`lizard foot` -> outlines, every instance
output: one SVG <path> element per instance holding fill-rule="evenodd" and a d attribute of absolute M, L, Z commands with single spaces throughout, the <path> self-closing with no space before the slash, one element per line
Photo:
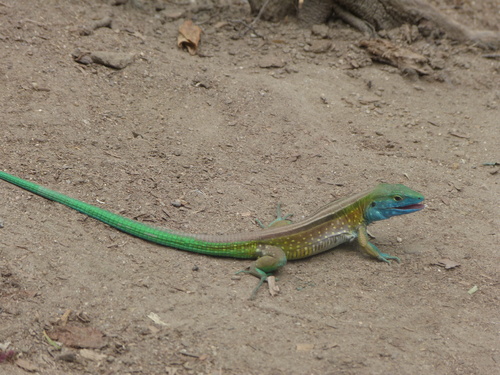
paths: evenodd
<path fill-rule="evenodd" d="M 390 260 L 394 260 L 399 263 L 401 262 L 398 257 L 383 253 L 373 244 L 368 241 L 368 235 L 365 224 L 358 228 L 358 240 L 359 244 L 364 252 L 373 257 L 381 261 L 388 263 L 390 263 Z"/>
<path fill-rule="evenodd" d="M 254 288 L 250 297 L 249 296 L 249 300 L 254 300 L 258 291 L 262 285 L 265 281 L 268 281 L 269 285 L 270 293 L 272 296 L 276 295 L 279 290 L 279 288 L 278 287 L 277 291 L 273 293 L 271 290 L 271 283 L 273 284 L 273 288 L 277 288 L 276 284 L 275 283 L 275 277 L 271 275 L 269 275 L 263 271 L 254 267 L 250 267 L 250 269 L 242 270 L 241 270 L 235 273 L 237 274 L 246 273 L 257 277 L 260 279 L 258 283 L 255 288 Z M 272 281 L 269 280 L 271 279 Z"/>
<path fill-rule="evenodd" d="M 401 261 L 398 257 L 383 253 L 379 253 L 378 259 L 385 262 L 390 263 L 390 260 L 395 260 L 397 263 L 401 263 Z"/>
<path fill-rule="evenodd" d="M 293 222 L 292 221 L 288 219 L 294 215 L 292 214 L 288 214 L 284 216 L 282 214 L 281 207 L 281 203 L 278 203 L 276 211 L 276 219 L 272 221 L 268 226 L 264 225 L 257 217 L 255 220 L 258 225 L 262 228 L 278 227 L 281 226 L 290 224 Z"/>

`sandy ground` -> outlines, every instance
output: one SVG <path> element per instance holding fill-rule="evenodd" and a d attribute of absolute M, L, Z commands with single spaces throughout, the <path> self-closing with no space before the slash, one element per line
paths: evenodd
<path fill-rule="evenodd" d="M 426 210 L 371 225 L 378 247 L 403 261 L 389 265 L 367 258 L 351 244 L 309 259 L 291 262 L 277 274 L 281 293 L 273 298 L 262 288 L 255 301 L 247 300 L 257 280 L 250 276 L 234 277 L 249 261 L 211 257 L 165 248 L 128 236 L 92 219 L 3 182 L 0 186 L 0 349 L 15 351 L 17 357 L 0 363 L 2 374 L 249 374 L 495 374 L 500 364 L 499 319 L 499 279 L 500 175 L 498 163 L 500 159 L 500 60 L 483 57 L 488 51 L 443 40 L 416 40 L 410 47 L 429 59 L 429 75 L 402 74 L 397 68 L 372 62 L 367 52 L 357 46 L 362 36 L 339 21 L 313 33 L 288 21 L 281 24 L 257 23 L 249 33 L 240 21 L 252 22 L 245 4 L 190 6 L 167 4 L 163 11 L 111 5 L 106 1 L 6 0 L 0 1 L 0 168 L 71 196 L 152 225 L 201 233 L 226 233 L 259 230 L 253 219 L 272 221 L 277 203 L 297 221 L 334 199 L 365 190 L 381 182 L 402 183 L 426 195 Z M 441 3 L 443 11 L 474 28 L 499 29 L 499 5 L 493 0 L 453 7 Z M 72 59 L 74 50 L 132 53 L 134 62 L 120 71 L 96 64 L 82 65 Z M 192 56 L 176 47 L 177 27 L 190 16 L 204 28 L 199 56 Z M 43 335 L 66 329 L 74 343 L 57 350 Z M 83 32 L 84 26 L 111 15 L 112 27 Z M 460 265 L 446 270 L 439 263 L 453 262 Z"/>

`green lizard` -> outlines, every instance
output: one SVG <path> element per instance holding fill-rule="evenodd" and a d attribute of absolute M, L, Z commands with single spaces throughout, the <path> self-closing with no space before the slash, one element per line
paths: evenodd
<path fill-rule="evenodd" d="M 110 212 L 95 206 L 91 205 L 7 173 L 0 170 L 0 178 L 40 196 L 67 206 L 107 224 L 130 235 L 155 243 L 182 250 L 215 256 L 252 259 L 256 259 L 245 272 L 257 276 L 260 280 L 251 297 L 255 297 L 256 292 L 271 273 L 284 266 L 288 260 L 305 258 L 326 251 L 346 242 L 357 240 L 362 250 L 371 256 L 381 261 L 395 260 L 399 263 L 399 258 L 383 253 L 373 244 L 369 242 L 367 227 L 372 222 L 418 211 L 424 208 L 422 195 L 401 184 L 380 184 L 371 190 L 335 201 L 325 206 L 308 218 L 298 223 L 292 223 L 284 218 L 278 217 L 276 224 L 257 232 L 224 235 L 190 234 L 172 230 L 159 229 Z"/>

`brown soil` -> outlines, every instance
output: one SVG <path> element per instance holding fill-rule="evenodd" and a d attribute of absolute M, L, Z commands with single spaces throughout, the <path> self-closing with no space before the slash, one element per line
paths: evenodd
<path fill-rule="evenodd" d="M 128 236 L 65 207 L 0 182 L 0 343 L 5 350 L 15 350 L 18 359 L 0 363 L 0 374 L 24 374 L 28 370 L 47 374 L 494 374 L 500 363 L 498 331 L 499 303 L 499 166 L 482 164 L 500 162 L 499 59 L 483 57 L 490 52 L 445 41 L 417 40 L 410 48 L 430 59 L 430 75 L 403 74 L 397 68 L 371 62 L 366 51 L 357 47 L 361 35 L 338 21 L 325 28 L 326 40 L 292 23 L 256 23 L 254 32 L 245 33 L 241 21 L 250 22 L 248 8 L 240 3 L 222 7 L 211 4 L 189 11 L 187 5 L 168 5 L 164 11 L 112 5 L 104 1 L 6 0 L 0 1 L 0 53 L 1 169 L 96 205 L 154 225 L 187 231 L 223 233 L 258 230 L 253 218 L 271 221 L 278 201 L 299 220 L 331 200 L 366 189 L 382 181 L 405 184 L 425 194 L 428 207 L 425 211 L 373 224 L 371 231 L 379 248 L 402 259 L 402 263 L 388 265 L 367 258 L 350 245 L 307 259 L 291 262 L 277 274 L 281 294 L 272 298 L 263 287 L 254 302 L 247 299 L 257 280 L 250 276 L 235 277 L 233 273 L 249 265 L 247 261 L 211 257 L 165 248 Z M 442 10 L 472 27 L 496 29 L 500 25 L 498 3 L 492 0 Z M 104 334 L 104 344 L 74 344 L 91 348 L 54 348 L 43 335 L 65 325 L 96 329 Z M 74 63 L 71 53 L 79 50 L 134 53 L 135 61 L 123 70 Z M 171 20 L 176 10 L 185 12 L 204 28 L 199 56 L 192 56 L 176 47 L 177 29 L 185 17 Z M 101 28 L 82 36 L 82 27 L 111 14 L 113 28 Z M 448 270 L 435 264 L 447 258 L 461 265 Z M 147 317 L 155 312 L 164 325 Z"/>

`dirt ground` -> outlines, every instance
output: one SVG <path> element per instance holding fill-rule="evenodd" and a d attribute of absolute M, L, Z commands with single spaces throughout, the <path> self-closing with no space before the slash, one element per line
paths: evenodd
<path fill-rule="evenodd" d="M 281 294 L 272 298 L 263 287 L 254 302 L 247 299 L 258 280 L 250 276 L 233 276 L 250 261 L 204 256 L 162 247 L 131 237 L 64 207 L 0 181 L 0 348 L 4 356 L 12 349 L 16 356 L 0 363 L 0 374 L 428 374 L 495 374 L 500 366 L 499 315 L 499 287 L 500 167 L 500 79 L 500 60 L 475 46 L 455 44 L 449 41 L 417 39 L 410 47 L 428 58 L 429 75 L 403 74 L 398 68 L 372 62 L 366 51 L 357 46 L 363 36 L 337 20 L 313 32 L 286 21 L 280 24 L 257 22 L 252 31 L 243 26 L 253 21 L 244 3 L 189 5 L 162 3 L 166 8 L 113 6 L 108 1 L 4 0 L 0 1 L 0 169 L 109 210 L 157 226 L 203 233 L 225 233 L 258 230 L 255 220 L 272 221 L 278 203 L 298 221 L 334 199 L 365 190 L 381 182 L 402 183 L 426 195 L 426 210 L 376 223 L 370 227 L 382 251 L 400 257 L 403 263 L 387 265 L 368 258 L 350 244 L 311 258 L 290 262 L 277 274 Z M 437 2 L 443 12 L 472 27 L 499 31 L 500 6 L 496 1 L 460 2 Z M 80 53 L 102 51 L 134 54 L 133 63 L 118 71 L 98 64 L 82 65 L 71 58 L 77 48 Z M 194 57 L 176 47 L 178 26 L 189 17 L 204 28 L 199 54 Z M 66 343 L 60 351 L 43 336 L 69 327 L 81 327 L 81 338 L 72 331 L 73 347 Z M 88 25 L 109 15 L 113 26 L 93 30 Z M 403 44 L 401 30 L 394 33 L 395 43 Z"/>

